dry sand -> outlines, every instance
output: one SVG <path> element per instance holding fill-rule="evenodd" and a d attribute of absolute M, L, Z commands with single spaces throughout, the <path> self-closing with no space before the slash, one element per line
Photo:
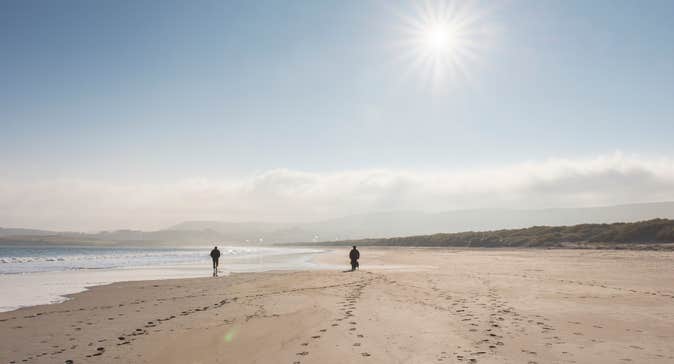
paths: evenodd
<path fill-rule="evenodd" d="M 282 272 L 236 274 L 225 277 L 118 283 L 94 288 L 74 296 L 70 301 L 0 313 L 0 363 L 109 363 L 567 363 L 674 363 L 674 254 L 668 252 L 533 250 L 361 249 L 361 272 L 324 271 Z M 346 249 L 319 257 L 323 262 L 345 264 Z"/>

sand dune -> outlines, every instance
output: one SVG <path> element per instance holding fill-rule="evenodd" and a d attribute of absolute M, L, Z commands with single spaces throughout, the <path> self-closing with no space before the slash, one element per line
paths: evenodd
<path fill-rule="evenodd" d="M 362 249 L 361 272 L 328 271 L 280 272 L 236 274 L 225 277 L 120 283 L 92 288 L 61 304 L 32 307 L 0 314 L 0 363 L 109 363 L 441 363 L 674 363 L 674 254 L 666 252 L 539 250 L 394 249 Z M 338 251 L 317 258 L 326 263 L 346 265 L 343 257 L 348 251 Z"/>

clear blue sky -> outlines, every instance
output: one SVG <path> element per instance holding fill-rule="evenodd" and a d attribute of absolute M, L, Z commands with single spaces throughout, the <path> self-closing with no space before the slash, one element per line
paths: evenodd
<path fill-rule="evenodd" d="M 394 15 L 410 6 L 382 1 L 285 2 L 157 1 L 3 1 L 0 10 L 0 123 L 0 156 L 2 164 L 21 173 L 43 172 L 65 176 L 134 174 L 175 178 L 186 175 L 216 176 L 282 167 L 304 170 L 337 170 L 345 168 L 445 166 L 507 162 L 549 157 L 565 157 L 618 150 L 642 153 L 672 153 L 674 128 L 674 3 L 621 1 L 514 1 L 492 9 L 489 21 L 498 24 L 500 34 L 476 65 L 466 64 L 476 80 L 471 84 L 459 81 L 440 97 L 407 78 L 401 81 L 404 64 L 395 62 L 396 50 L 388 45 L 396 41 L 399 18 Z"/>
<path fill-rule="evenodd" d="M 0 2 L 0 167 L 0 177 L 32 181 L 51 178 L 91 178 L 108 181 L 149 182 L 251 175 L 278 168 L 319 173 L 377 168 L 451 170 L 559 158 L 581 158 L 617 152 L 670 158 L 674 153 L 674 1 L 511 1 L 477 4 L 489 33 L 476 61 L 462 60 L 471 81 L 460 78 L 445 80 L 439 89 L 425 86 L 422 75 L 400 59 L 401 15 L 414 17 L 414 4 L 380 1 L 21 1 Z"/>

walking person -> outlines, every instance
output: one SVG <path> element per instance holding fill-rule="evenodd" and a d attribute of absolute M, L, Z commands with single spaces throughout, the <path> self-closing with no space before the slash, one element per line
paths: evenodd
<path fill-rule="evenodd" d="M 356 247 L 357 246 L 353 246 L 352 250 L 350 251 L 349 256 L 351 263 L 351 271 L 353 271 L 359 268 L 358 258 L 359 259 L 360 258 L 360 254 Z"/>
<path fill-rule="evenodd" d="M 218 275 L 218 266 L 219 262 L 220 252 L 217 247 L 216 245 L 213 250 L 210 253 L 213 263 L 213 277 L 217 277 Z"/>

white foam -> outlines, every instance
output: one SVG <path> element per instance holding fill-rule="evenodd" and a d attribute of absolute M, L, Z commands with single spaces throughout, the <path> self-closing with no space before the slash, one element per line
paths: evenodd
<path fill-rule="evenodd" d="M 21 307 L 61 302 L 66 299 L 65 295 L 81 292 L 88 287 L 124 281 L 152 280 L 197 277 L 209 277 L 212 273 L 210 258 L 206 255 L 198 260 L 200 261 L 169 265 L 157 265 L 111 268 L 79 269 L 8 274 L 0 274 L 0 311 L 10 311 Z M 318 265 L 310 261 L 312 255 L 322 251 L 313 249 L 273 248 L 251 248 L 251 250 L 243 251 L 221 249 L 224 253 L 220 260 L 221 276 L 233 272 L 250 272 L 274 270 L 287 270 L 318 269 Z"/>

